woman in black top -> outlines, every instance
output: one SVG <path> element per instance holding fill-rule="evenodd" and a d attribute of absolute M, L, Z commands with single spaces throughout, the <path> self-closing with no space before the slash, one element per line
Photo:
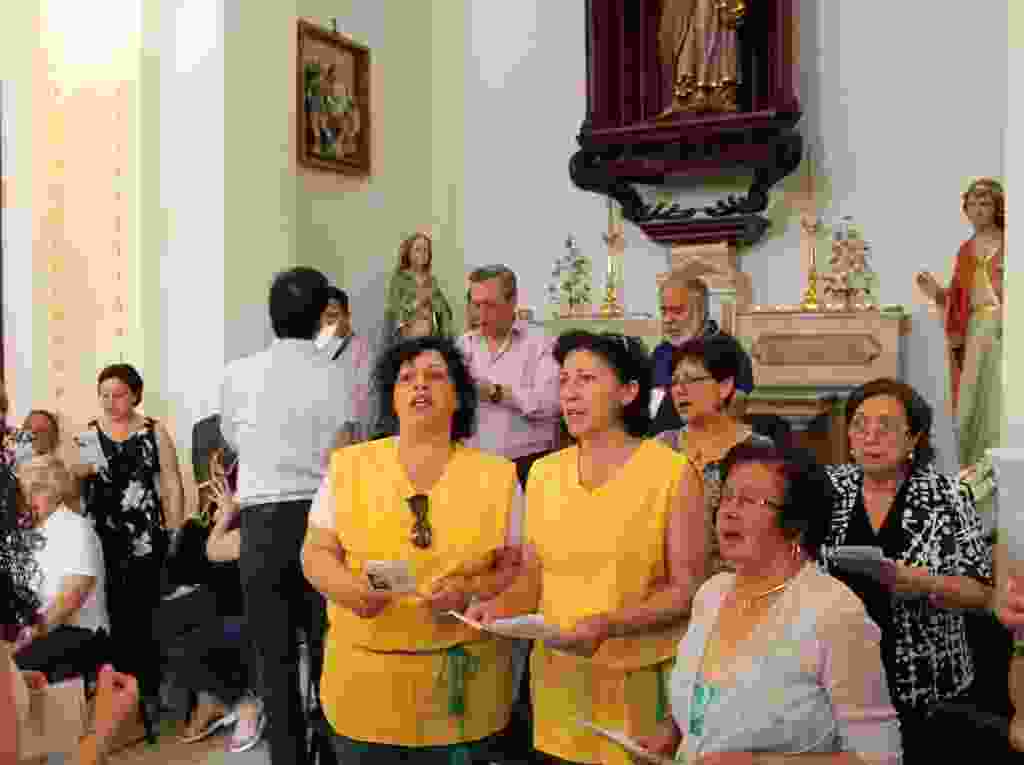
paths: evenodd
<path fill-rule="evenodd" d="M 963 610 L 988 608 L 992 591 L 992 555 L 969 489 L 954 478 L 939 474 L 932 466 L 934 454 L 928 440 L 932 419 L 931 407 L 910 387 L 896 380 L 878 379 L 852 392 L 846 412 L 853 463 L 827 468 L 837 491 L 830 532 L 822 551 L 822 564 L 862 597 L 869 614 L 882 630 L 882 655 L 893 700 L 900 717 L 906 765 L 927 760 L 943 741 L 944 727 L 933 715 L 937 703 L 965 701 L 975 677 L 975 665 L 968 642 Z M 842 546 L 878 546 L 892 563 L 883 566 L 883 582 L 836 566 L 835 549 Z"/>
<path fill-rule="evenodd" d="M 135 411 L 142 399 L 143 381 L 138 372 L 129 364 L 116 364 L 103 369 L 98 378 L 98 392 L 104 415 L 88 425 L 98 436 L 106 466 L 78 466 L 74 470 L 84 481 L 85 514 L 92 519 L 102 543 L 106 570 L 107 601 L 115 656 L 126 671 L 138 678 L 148 739 L 154 740 L 160 682 L 160 653 L 153 632 L 153 614 L 161 599 L 161 578 L 170 540 L 169 529 L 180 527 L 183 507 L 182 483 L 173 441 L 163 425 Z"/>

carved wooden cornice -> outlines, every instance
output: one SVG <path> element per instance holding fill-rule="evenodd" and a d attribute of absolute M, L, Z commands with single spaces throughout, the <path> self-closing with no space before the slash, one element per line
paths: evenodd
<path fill-rule="evenodd" d="M 587 114 L 577 138 L 580 148 L 569 161 L 570 177 L 579 188 L 608 196 L 621 203 L 624 217 L 639 226 L 655 241 L 680 245 L 724 241 L 734 244 L 751 244 L 763 236 L 770 222 L 761 214 L 767 209 L 770 189 L 800 165 L 804 141 L 796 128 L 802 114 L 796 87 L 794 32 L 795 0 L 763 0 L 751 8 L 750 23 L 744 25 L 741 49 L 746 51 L 743 109 L 731 114 L 681 114 L 667 121 L 653 119 L 664 109 L 665 90 L 657 57 L 657 35 L 660 4 L 657 0 L 587 0 Z M 752 181 L 746 193 L 729 195 L 703 206 L 686 208 L 678 204 L 647 204 L 633 184 L 662 185 L 683 183 L 699 187 L 702 178 L 730 173 L 751 174 Z"/>

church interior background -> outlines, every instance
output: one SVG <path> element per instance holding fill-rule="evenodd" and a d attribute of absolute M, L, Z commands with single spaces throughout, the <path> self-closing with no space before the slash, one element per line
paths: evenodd
<path fill-rule="evenodd" d="M 5 11 L 0 47 L 0 114 L 3 126 L 3 365 L 14 421 L 37 405 L 55 409 L 72 432 L 94 415 L 96 370 L 121 358 L 138 366 L 146 379 L 146 413 L 168 421 L 187 465 L 192 423 L 216 410 L 222 364 L 264 346 L 272 336 L 263 303 L 273 273 L 295 263 L 316 266 L 351 294 L 356 329 L 374 336 L 399 240 L 427 226 L 435 241 L 435 272 L 462 326 L 466 274 L 473 266 L 504 261 L 520 275 L 522 306 L 554 327 L 560 307 L 548 302 L 552 263 L 565 252 L 567 236 L 593 267 L 591 308 L 600 316 L 611 233 L 622 279 L 617 294 L 633 334 L 657 335 L 657 279 L 687 254 L 650 236 L 601 196 L 574 185 L 567 168 L 588 106 L 586 3 L 498 3 L 482 0 L 422 3 L 301 0 L 252 5 L 231 0 L 113 0 L 101 15 L 68 0 L 26 0 Z M 884 23 L 864 4 L 795 0 L 790 4 L 791 64 L 800 110 L 801 165 L 772 188 L 764 215 L 771 225 L 758 241 L 728 252 L 751 286 L 747 311 L 781 315 L 803 300 L 808 242 L 818 242 L 817 266 L 825 268 L 831 233 L 850 219 L 870 244 L 881 316 L 898 317 L 886 327 L 884 362 L 933 402 L 940 469 L 957 468 L 952 421 L 945 412 L 946 376 L 942 326 L 913 283 L 923 269 L 948 282 L 957 245 L 971 234 L 959 198 L 972 179 L 986 175 L 1010 184 L 1016 100 L 1007 75 L 1021 48 L 1021 10 L 995 1 L 973 6 L 968 19 L 960 6 L 933 6 L 925 23 L 916 7 L 892 7 Z M 308 167 L 297 161 L 296 22 L 302 18 L 370 48 L 369 174 L 351 176 Z M 700 183 L 635 186 L 651 204 L 708 205 L 747 188 L 750 178 L 723 174 Z M 1024 411 L 1007 395 L 1004 445 L 1019 442 Z M 715 313 L 738 310 L 729 284 L 712 290 Z M 735 331 L 768 332 L 762 325 L 737 315 Z M 926 23 L 930 31 L 907 50 L 907 31 Z M 1016 370 L 1007 355 L 1003 386 L 1010 391 Z M 1014 315 L 1007 303 L 1007 348 L 1012 344 Z M 813 238 L 804 231 L 807 219 L 820 224 Z M 1014 261 L 1007 260 L 1006 282 L 1013 285 Z"/>

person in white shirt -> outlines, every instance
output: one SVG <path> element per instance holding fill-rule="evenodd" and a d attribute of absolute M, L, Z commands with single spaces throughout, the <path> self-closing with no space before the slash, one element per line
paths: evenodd
<path fill-rule="evenodd" d="M 370 393 L 370 378 L 372 367 L 369 343 L 364 336 L 354 332 L 348 294 L 332 285 L 328 290 L 328 304 L 321 318 L 321 328 L 316 340 L 317 347 L 333 362 L 346 366 L 353 379 L 355 416 L 363 432 L 357 433 L 360 437 L 370 430 L 373 415 Z"/>
<path fill-rule="evenodd" d="M 16 643 L 15 661 L 20 669 L 44 672 L 52 683 L 75 675 L 93 673 L 103 659 L 102 654 L 110 627 L 106 604 L 104 559 L 100 541 L 90 522 L 64 505 L 62 499 L 72 481 L 71 474 L 60 460 L 52 456 L 41 456 L 28 461 L 18 471 L 21 493 L 31 509 L 34 533 L 38 536 L 33 557 L 39 570 L 31 585 L 42 606 L 36 625 L 23 629 Z"/>
<path fill-rule="evenodd" d="M 331 449 L 344 443 L 355 426 L 352 379 L 346 367 L 332 362 L 313 343 L 328 301 L 328 279 L 315 269 L 297 267 L 276 276 L 269 294 L 270 317 L 277 340 L 267 349 L 228 364 L 222 388 L 221 429 L 225 440 L 239 456 L 237 494 L 241 512 L 241 546 L 240 567 L 244 606 L 253 643 L 254 678 L 268 718 L 271 761 L 278 765 L 304 765 L 308 758 L 305 745 L 306 723 L 299 694 L 297 636 L 299 626 L 306 632 L 312 671 L 319 678 L 325 622 L 324 599 L 307 583 L 301 571 L 300 557 L 311 501 L 323 481 Z"/>

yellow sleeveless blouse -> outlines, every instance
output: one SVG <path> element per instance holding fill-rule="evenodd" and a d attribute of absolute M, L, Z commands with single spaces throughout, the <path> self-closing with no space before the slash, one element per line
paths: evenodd
<path fill-rule="evenodd" d="M 689 460 L 656 440 L 647 440 L 606 484 L 589 491 L 579 483 L 577 446 L 566 449 L 534 463 L 528 482 L 524 537 L 537 548 L 542 571 L 541 611 L 546 619 L 567 631 L 583 618 L 641 603 L 657 580 L 666 577 L 665 538 L 668 520 Z M 535 746 L 541 751 L 572 762 L 630 764 L 629 756 L 621 749 L 574 724 L 577 717 L 639 737 L 655 731 L 664 674 L 674 659 L 686 622 L 653 633 L 609 639 L 591 659 L 580 658 L 535 644 L 531 663 L 535 717 Z"/>
<path fill-rule="evenodd" d="M 506 726 L 512 701 L 511 644 L 451 620 L 437 621 L 419 596 L 401 596 L 376 618 L 364 619 L 330 602 L 321 695 L 325 715 L 337 733 L 355 740 L 404 746 L 440 746 L 483 738 Z M 335 453 L 329 469 L 334 489 L 335 528 L 350 570 L 360 576 L 369 560 L 408 561 L 420 593 L 429 593 L 433 584 L 448 575 L 477 573 L 493 551 L 505 544 L 507 519 L 515 496 L 517 480 L 513 462 L 457 445 L 442 477 L 428 493 L 427 517 L 433 530 L 432 546 L 422 550 L 411 543 L 414 516 L 405 500 L 416 493 L 399 461 L 396 437 L 352 446 Z M 466 674 L 464 715 L 453 714 L 449 708 L 451 666 L 449 649 L 464 650 L 475 667 Z"/>

